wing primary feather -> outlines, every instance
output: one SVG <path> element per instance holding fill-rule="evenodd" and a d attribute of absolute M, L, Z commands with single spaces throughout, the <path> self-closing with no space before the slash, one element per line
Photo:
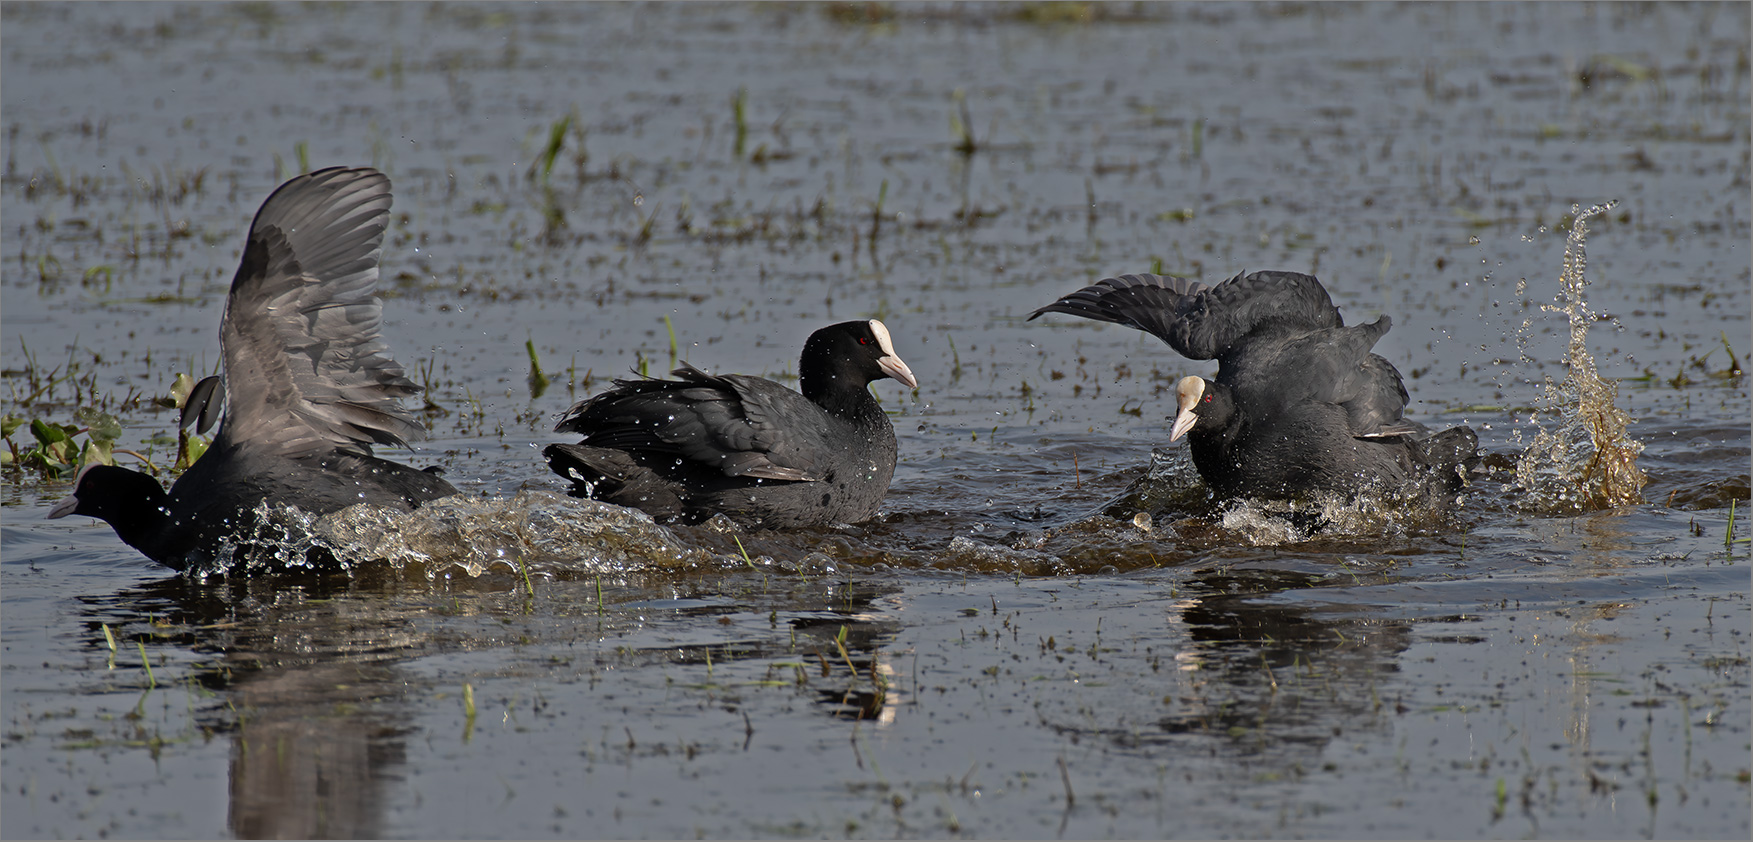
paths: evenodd
<path fill-rule="evenodd" d="M 228 300 L 221 332 L 228 400 L 221 435 L 296 456 L 330 448 L 368 455 L 372 444 L 403 445 L 424 438 L 427 430 L 398 401 L 419 392 L 381 338 L 382 302 L 376 294 L 381 253 L 392 200 L 388 177 L 370 168 L 330 168 L 289 180 L 267 199 L 254 220 Z"/>

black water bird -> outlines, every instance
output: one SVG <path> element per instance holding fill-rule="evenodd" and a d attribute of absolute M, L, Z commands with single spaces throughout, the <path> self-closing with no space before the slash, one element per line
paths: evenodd
<path fill-rule="evenodd" d="M 219 432 L 205 453 L 166 491 L 149 475 L 116 466 L 90 465 L 76 479 L 74 493 L 55 506 L 47 516 L 86 515 L 108 521 L 122 540 L 158 562 L 179 570 L 215 559 L 229 541 L 235 546 L 272 524 L 259 523 L 255 513 L 263 502 L 321 516 L 359 502 L 407 510 L 457 491 L 437 474 L 372 456 L 372 444 L 402 445 L 425 437 L 426 429 L 399 405 L 399 399 L 421 391 L 389 355 L 380 335 L 383 303 L 375 294 L 384 235 L 392 199 L 388 177 L 370 168 L 329 168 L 293 178 L 268 197 L 254 219 L 220 326 L 224 383 L 210 377 L 197 386 L 185 406 L 183 421 L 209 426 L 223 401 Z"/>
<path fill-rule="evenodd" d="M 695 524 L 720 512 L 745 525 L 778 528 L 859 522 L 875 514 L 887 491 L 898 453 L 891 423 L 869 390 L 869 383 L 887 377 L 914 388 L 918 381 L 894 350 L 888 329 L 878 320 L 844 322 L 816 330 L 805 343 L 798 368 L 801 394 L 767 379 L 742 375 L 712 375 L 686 364 L 671 373 L 676 379 L 616 380 L 613 389 L 572 406 L 554 430 L 584 434 L 579 444 L 552 444 L 543 451 L 551 470 L 572 482 L 571 494 L 640 509 L 660 520 Z"/>
<path fill-rule="evenodd" d="M 1176 384 L 1178 406 L 1169 441 L 1187 435 L 1194 463 L 1204 481 L 1221 497 L 1284 497 L 1312 491 L 1354 492 L 1376 485 L 1387 491 L 1411 481 L 1450 491 L 1461 487 L 1466 464 L 1476 456 L 1477 436 L 1464 425 L 1434 435 L 1402 414 L 1409 398 L 1396 367 L 1370 350 L 1392 324 L 1386 315 L 1367 325 L 1347 326 L 1317 278 L 1293 272 L 1264 271 L 1236 276 L 1214 286 L 1175 277 L 1139 274 L 1104 279 L 1034 311 L 1030 320 L 1050 311 L 1124 325 L 1155 335 L 1187 358 L 1219 360 L 1217 378 L 1185 377 Z"/>

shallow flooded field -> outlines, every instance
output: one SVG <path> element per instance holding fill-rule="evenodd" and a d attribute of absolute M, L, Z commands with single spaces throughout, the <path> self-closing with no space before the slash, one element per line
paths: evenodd
<path fill-rule="evenodd" d="M 348 576 L 178 578 L 126 547 L 100 521 L 42 519 L 69 483 L 11 463 L 2 470 L 0 834 L 9 837 L 1748 837 L 1750 828 L 1749 393 L 1749 8 L 1742 4 L 1525 4 L 186 5 L 6 4 L 0 38 L 4 139 L 0 412 L 60 424 L 95 406 L 125 425 L 116 447 L 168 464 L 175 448 L 174 377 L 216 370 L 220 313 L 251 214 L 282 179 L 312 167 L 371 164 L 391 176 L 397 201 L 383 262 L 386 341 L 428 391 L 431 440 L 391 458 L 440 467 L 466 495 L 402 518 L 358 511 L 322 524 L 324 539 L 368 556 Z M 1452 504 L 1303 508 L 1213 504 L 1168 425 L 1177 378 L 1215 371 L 1134 330 L 1030 311 L 1101 276 L 1154 270 L 1213 282 L 1259 268 L 1318 274 L 1351 322 L 1394 317 L 1377 350 L 1404 372 L 1418 421 L 1475 428 L 1495 467 Z M 874 384 L 901 441 L 894 486 L 872 523 L 790 532 L 674 527 L 568 498 L 539 456 L 561 411 L 631 370 L 666 371 L 677 361 L 793 382 L 803 337 L 826 322 L 881 317 L 922 385 Z M 1547 393 L 1573 366 L 1567 302 L 1642 451 L 1642 503 L 1599 509 L 1565 498 L 1542 439 L 1580 409 Z M 1576 213 L 1612 200 L 1588 225 L 1585 303 L 1569 302 L 1560 281 Z M 36 444 L 27 423 L 8 436 L 20 452 Z"/>

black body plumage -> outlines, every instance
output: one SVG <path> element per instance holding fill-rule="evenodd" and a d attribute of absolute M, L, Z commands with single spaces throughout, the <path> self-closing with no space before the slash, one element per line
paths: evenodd
<path fill-rule="evenodd" d="M 741 375 L 712 375 L 686 364 L 672 372 L 673 379 L 617 380 L 611 390 L 575 404 L 555 429 L 584 435 L 578 444 L 553 444 L 543 451 L 553 472 L 571 481 L 573 494 L 640 509 L 663 521 L 696 523 L 720 512 L 745 525 L 781 528 L 862 521 L 875 513 L 886 495 L 898 453 L 892 425 L 868 388 L 871 382 L 888 376 L 912 388 L 918 382 L 895 353 L 887 330 L 879 321 L 844 322 L 818 330 L 807 339 L 799 366 L 801 394 L 767 379 Z"/>
<path fill-rule="evenodd" d="M 1188 377 L 1177 383 L 1178 412 L 1170 440 L 1187 434 L 1195 467 L 1218 496 L 1284 497 L 1311 491 L 1353 492 L 1372 486 L 1392 488 L 1415 480 L 1449 490 L 1461 486 L 1465 464 L 1476 454 L 1477 435 L 1462 426 L 1431 436 L 1423 426 L 1403 417 L 1409 398 L 1397 368 L 1370 349 L 1392 326 L 1387 315 L 1365 325 L 1346 326 L 1325 288 L 1313 276 L 1289 272 L 1265 271 L 1238 275 L 1214 286 L 1179 278 L 1144 274 L 1108 278 L 1065 296 L 1031 314 L 1064 313 L 1127 326 L 1150 333 L 1190 359 L 1217 359 L 1220 368 L 1215 379 Z"/>
<path fill-rule="evenodd" d="M 425 437 L 425 428 L 398 404 L 420 390 L 389 355 L 379 333 L 383 305 L 375 293 L 381 249 L 392 198 L 388 178 L 373 169 L 329 168 L 294 178 L 269 195 L 253 222 L 221 323 L 224 384 L 209 378 L 192 393 L 182 420 L 210 425 L 220 402 L 225 402 L 218 433 L 207 451 L 166 492 L 153 477 L 121 467 L 94 465 L 81 472 L 72 494 L 51 510 L 50 517 L 78 514 L 105 519 L 124 541 L 155 560 L 179 570 L 214 560 L 223 547 L 273 533 L 272 524 L 259 523 L 255 513 L 263 502 L 320 515 L 360 502 L 407 510 L 457 491 L 439 475 L 373 456 L 372 444 L 402 444 Z"/>

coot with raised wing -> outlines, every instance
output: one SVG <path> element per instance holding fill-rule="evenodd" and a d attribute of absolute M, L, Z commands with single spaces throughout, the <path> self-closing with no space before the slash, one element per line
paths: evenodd
<path fill-rule="evenodd" d="M 1278 497 L 1313 491 L 1354 492 L 1372 486 L 1391 488 L 1413 481 L 1451 490 L 1461 487 L 1466 463 L 1476 455 L 1478 437 L 1464 425 L 1434 435 L 1402 414 L 1409 398 L 1396 367 L 1370 350 L 1392 324 L 1386 315 L 1367 325 L 1346 326 L 1325 288 L 1313 276 L 1290 272 L 1266 271 L 1238 275 L 1215 286 L 1175 277 L 1141 274 L 1104 279 L 1036 310 L 1029 319 L 1054 311 L 1119 324 L 1150 333 L 1191 359 L 1218 359 L 1217 378 L 1185 377 L 1177 383 L 1177 412 L 1169 441 L 1188 436 L 1194 464 L 1205 481 L 1220 497 Z"/>
<path fill-rule="evenodd" d="M 217 557 L 227 545 L 247 551 L 250 536 L 273 530 L 255 517 L 262 502 L 321 515 L 361 502 L 407 510 L 457 491 L 438 475 L 372 456 L 372 444 L 402 444 L 425 437 L 426 429 L 399 405 L 399 399 L 420 392 L 388 354 L 380 335 L 382 302 L 375 294 L 382 244 L 392 199 L 388 177 L 370 168 L 330 168 L 293 178 L 269 196 L 254 219 L 220 326 L 224 387 L 209 379 L 192 395 L 183 420 L 210 424 L 216 405 L 225 402 L 218 433 L 208 450 L 166 491 L 150 476 L 117 466 L 91 465 L 77 477 L 74 493 L 55 506 L 47 516 L 86 515 L 107 521 L 123 541 L 159 562 L 176 569 L 234 560 Z"/>
<path fill-rule="evenodd" d="M 719 512 L 744 525 L 777 528 L 859 522 L 875 514 L 887 491 L 898 453 L 891 423 L 868 388 L 871 382 L 887 377 L 916 388 L 916 378 L 894 350 L 888 329 L 878 320 L 844 322 L 817 330 L 806 341 L 798 368 L 801 394 L 767 379 L 742 375 L 712 375 L 686 364 L 671 373 L 676 379 L 616 380 L 613 389 L 574 405 L 555 429 L 585 435 L 578 444 L 552 444 L 543 451 L 551 470 L 572 482 L 571 494 L 640 509 L 665 522 L 698 523 Z"/>

